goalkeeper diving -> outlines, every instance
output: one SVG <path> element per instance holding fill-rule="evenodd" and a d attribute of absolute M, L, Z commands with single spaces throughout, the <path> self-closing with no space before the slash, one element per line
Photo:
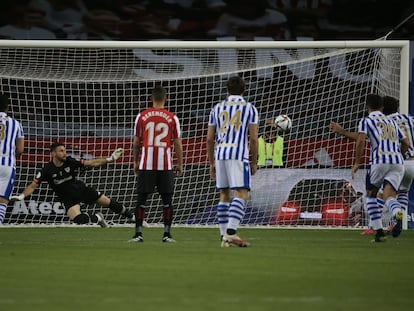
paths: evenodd
<path fill-rule="evenodd" d="M 94 188 L 85 184 L 82 180 L 78 179 L 80 171 L 88 167 L 98 167 L 118 160 L 122 155 L 124 151 L 121 147 L 117 149 L 108 158 L 84 159 L 78 160 L 66 154 L 66 149 L 64 143 L 55 142 L 50 146 L 51 157 L 51 161 L 38 171 L 32 182 L 23 190 L 21 194 L 11 197 L 11 201 L 20 201 L 31 195 L 42 182 L 46 181 L 53 190 L 65 208 L 67 216 L 76 224 L 86 224 L 90 223 L 97 224 L 102 227 L 109 227 L 101 212 L 90 214 L 81 210 L 81 203 L 88 204 L 96 203 L 104 207 L 108 207 L 112 211 L 125 217 L 131 222 L 135 222 L 134 212 L 115 200 L 109 198 Z"/>

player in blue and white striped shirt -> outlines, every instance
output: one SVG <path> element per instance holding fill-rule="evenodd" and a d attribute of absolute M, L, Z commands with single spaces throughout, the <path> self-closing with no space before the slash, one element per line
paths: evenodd
<path fill-rule="evenodd" d="M 369 115 L 360 121 L 357 139 L 354 164 L 352 168 L 352 178 L 354 178 L 355 174 L 359 168 L 365 149 L 365 142 L 368 137 L 371 145 L 370 166 L 367 178 L 366 201 L 368 213 L 373 228 L 376 232 L 374 242 L 380 242 L 385 240 L 385 234 L 382 228 L 382 210 L 377 203 L 377 194 L 380 188 L 383 187 L 383 198 L 385 205 L 391 212 L 396 224 L 392 233 L 394 237 L 398 236 L 401 232 L 403 214 L 401 206 L 396 197 L 398 189 L 404 174 L 404 160 L 402 154 L 406 152 L 410 145 L 408 139 L 401 130 L 395 121 L 389 118 L 382 113 L 383 107 L 383 100 L 379 95 L 373 94 L 368 94 L 366 101 L 366 107 Z"/>
<path fill-rule="evenodd" d="M 408 211 L 408 192 L 411 186 L 414 179 L 414 117 L 407 114 L 399 114 L 399 103 L 397 99 L 393 97 L 388 96 L 384 96 L 383 99 L 384 104 L 384 108 L 383 112 L 388 117 L 396 121 L 400 128 L 409 140 L 410 144 L 410 147 L 404 155 L 404 164 L 405 170 L 403 178 L 397 194 L 397 199 L 400 203 L 404 211 Z"/>
<path fill-rule="evenodd" d="M 0 94 L 0 224 L 3 223 L 6 213 L 7 205 L 9 202 L 13 191 L 16 172 L 16 158 L 22 154 L 24 150 L 24 133 L 21 123 L 7 115 L 9 104 L 9 100 L 7 96 L 3 94 Z"/>
<path fill-rule="evenodd" d="M 226 84 L 229 95 L 224 101 L 215 105 L 210 114 L 207 137 L 207 148 L 211 177 L 216 180 L 216 186 L 220 193 L 220 199 L 217 210 L 220 232 L 222 236 L 222 247 L 237 246 L 244 247 L 251 246 L 248 242 L 241 240 L 236 233 L 239 225 L 244 216 L 250 188 L 250 178 L 257 170 L 258 138 L 258 112 L 254 105 L 246 101 L 243 97 L 246 88 L 245 83 L 240 77 L 231 77 Z M 231 190 L 235 191 L 235 197 L 231 199 Z"/>

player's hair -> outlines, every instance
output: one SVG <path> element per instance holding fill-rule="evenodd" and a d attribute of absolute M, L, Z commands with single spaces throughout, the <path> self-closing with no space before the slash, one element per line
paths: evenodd
<path fill-rule="evenodd" d="M 384 96 L 383 99 L 383 107 L 384 105 L 383 112 L 386 116 L 387 115 L 398 112 L 399 110 L 399 102 L 396 98 L 389 96 Z"/>
<path fill-rule="evenodd" d="M 242 95 L 246 89 L 246 85 L 244 81 L 241 77 L 237 76 L 233 76 L 235 77 L 230 77 L 227 82 L 227 89 L 229 94 L 232 95 Z"/>
<path fill-rule="evenodd" d="M 270 124 L 266 124 L 268 125 L 265 125 L 263 134 L 270 135 L 276 135 L 277 133 L 277 129 L 274 125 Z"/>
<path fill-rule="evenodd" d="M 9 98 L 4 94 L 0 94 L 0 111 L 5 112 L 7 111 L 9 104 Z"/>
<path fill-rule="evenodd" d="M 50 152 L 51 152 L 55 151 L 57 147 L 64 146 L 65 146 L 63 143 L 59 142 L 55 142 L 51 144 L 50 148 Z"/>
<path fill-rule="evenodd" d="M 369 108 L 373 110 L 380 110 L 383 106 L 383 100 L 381 96 L 376 94 L 368 94 L 366 100 L 366 104 L 367 108 Z"/>
<path fill-rule="evenodd" d="M 156 86 L 152 91 L 152 97 L 153 101 L 158 102 L 163 101 L 165 99 L 166 95 L 166 90 L 161 86 Z"/>

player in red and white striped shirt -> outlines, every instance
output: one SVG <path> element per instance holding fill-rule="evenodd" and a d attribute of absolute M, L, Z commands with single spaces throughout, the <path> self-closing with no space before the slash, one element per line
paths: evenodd
<path fill-rule="evenodd" d="M 138 178 L 137 185 L 138 198 L 137 199 L 135 236 L 129 242 L 143 242 L 142 230 L 145 213 L 145 206 L 148 194 L 152 193 L 156 186 L 163 202 L 163 211 L 164 231 L 163 242 L 176 242 L 172 239 L 170 231 L 173 215 L 172 199 L 174 190 L 173 147 L 177 158 L 176 170 L 175 172 L 177 176 L 181 176 L 183 167 L 183 153 L 182 148 L 180 124 L 179 120 L 175 114 L 169 111 L 164 107 L 167 100 L 166 91 L 163 87 L 155 87 L 152 92 L 152 99 L 153 107 L 149 108 L 138 114 L 135 121 L 133 144 L 134 164 L 134 171 Z"/>

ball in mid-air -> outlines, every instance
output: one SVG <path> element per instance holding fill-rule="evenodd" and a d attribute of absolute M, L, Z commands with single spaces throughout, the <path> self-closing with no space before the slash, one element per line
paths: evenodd
<path fill-rule="evenodd" d="M 275 124 L 277 127 L 278 128 L 284 132 L 288 132 L 291 129 L 292 125 L 292 120 L 286 115 L 278 115 L 275 120 Z"/>

